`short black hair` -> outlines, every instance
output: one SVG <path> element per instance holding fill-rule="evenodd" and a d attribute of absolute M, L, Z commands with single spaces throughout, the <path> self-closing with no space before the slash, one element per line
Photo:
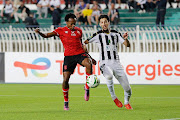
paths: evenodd
<path fill-rule="evenodd" d="M 109 19 L 108 15 L 100 15 L 99 20 L 100 22 L 100 19 L 105 18 L 108 20 L 109 23 Z"/>
<path fill-rule="evenodd" d="M 54 8 L 54 5 L 49 6 L 53 8 Z"/>
<path fill-rule="evenodd" d="M 73 19 L 77 17 L 73 14 L 71 13 L 67 14 L 65 17 L 65 21 L 68 22 L 69 18 L 73 18 Z"/>

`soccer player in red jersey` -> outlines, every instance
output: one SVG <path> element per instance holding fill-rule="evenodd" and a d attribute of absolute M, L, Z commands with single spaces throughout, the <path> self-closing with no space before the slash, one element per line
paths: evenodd
<path fill-rule="evenodd" d="M 86 80 L 88 76 L 92 74 L 92 61 L 94 65 L 95 63 L 96 65 L 96 61 L 90 57 L 87 53 L 85 45 L 82 45 L 82 40 L 81 42 L 82 35 L 82 31 L 80 28 L 76 27 L 75 28 L 76 21 L 76 17 L 74 14 L 70 13 L 65 16 L 66 26 L 64 27 L 60 27 L 54 30 L 53 32 L 47 33 L 46 34 L 41 32 L 40 31 L 39 29 L 35 29 L 35 32 L 39 34 L 41 36 L 45 38 L 53 37 L 54 36 L 58 36 L 61 40 L 63 44 L 65 50 L 64 55 L 63 72 L 63 81 L 62 86 L 64 97 L 64 110 L 69 110 L 69 104 L 68 106 L 69 100 L 68 96 L 69 86 L 69 80 L 71 75 L 74 71 L 75 67 L 76 67 L 77 63 L 85 67 L 86 67 Z M 89 88 L 86 82 L 84 89 L 85 89 L 85 95 L 84 97 L 87 102 L 89 99 Z"/>

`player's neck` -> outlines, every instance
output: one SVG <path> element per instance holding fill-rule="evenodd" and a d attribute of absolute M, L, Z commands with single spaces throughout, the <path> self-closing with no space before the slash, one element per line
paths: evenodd
<path fill-rule="evenodd" d="M 110 30 L 108 29 L 106 30 L 101 30 L 105 33 L 109 33 Z"/>
<path fill-rule="evenodd" d="M 74 31 L 74 29 L 71 29 L 66 26 L 69 30 Z"/>

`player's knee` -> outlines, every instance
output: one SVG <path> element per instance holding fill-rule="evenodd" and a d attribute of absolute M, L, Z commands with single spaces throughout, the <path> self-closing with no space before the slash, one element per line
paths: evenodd
<path fill-rule="evenodd" d="M 113 75 L 109 75 L 111 74 L 107 75 L 104 75 L 104 77 L 108 80 L 112 80 L 113 79 Z"/>
<path fill-rule="evenodd" d="M 88 62 L 85 67 L 87 68 L 85 69 L 92 69 L 92 64 L 89 62 Z"/>
<path fill-rule="evenodd" d="M 123 71 L 120 72 L 122 73 L 118 75 L 120 78 L 121 76 L 121 78 L 126 76 L 126 73 Z"/>
<path fill-rule="evenodd" d="M 64 84 L 68 84 L 69 82 L 69 80 L 65 79 L 63 81 Z"/>
<path fill-rule="evenodd" d="M 66 83 L 70 82 L 69 81 L 69 77 L 68 76 L 64 76 L 63 78 L 63 82 Z"/>
<path fill-rule="evenodd" d="M 64 77 L 63 81 L 66 82 L 70 81 L 67 79 L 69 78 Z"/>
<path fill-rule="evenodd" d="M 107 85 L 113 85 L 113 80 L 112 79 L 110 80 L 107 79 L 106 81 Z"/>

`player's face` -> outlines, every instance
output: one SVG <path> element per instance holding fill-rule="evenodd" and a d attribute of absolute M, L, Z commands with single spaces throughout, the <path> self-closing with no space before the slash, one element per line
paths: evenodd
<path fill-rule="evenodd" d="M 108 30 L 110 22 L 107 22 L 109 21 L 105 18 L 101 18 L 103 19 L 100 19 L 100 23 L 99 23 L 102 29 L 104 30 Z"/>
<path fill-rule="evenodd" d="M 10 1 L 9 0 L 5 3 L 8 5 L 10 4 Z"/>
<path fill-rule="evenodd" d="M 66 22 L 68 28 L 72 30 L 75 28 L 76 23 L 76 19 L 72 18 L 69 18 L 68 22 Z"/>

